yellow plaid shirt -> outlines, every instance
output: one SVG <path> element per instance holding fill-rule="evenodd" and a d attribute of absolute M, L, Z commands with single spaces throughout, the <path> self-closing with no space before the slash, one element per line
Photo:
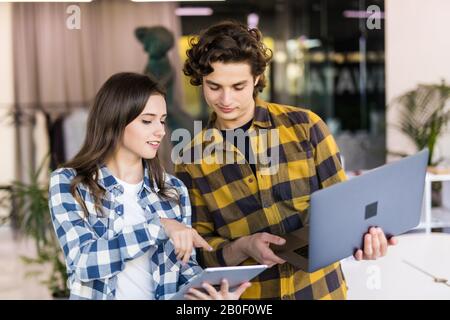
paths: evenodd
<path fill-rule="evenodd" d="M 278 150 L 278 164 L 276 173 L 268 171 L 270 166 L 256 162 L 256 177 L 240 151 L 232 144 L 224 141 L 222 134 L 215 126 L 216 114 L 212 113 L 207 126 L 183 150 L 182 156 L 191 155 L 191 162 L 184 159 L 176 165 L 176 174 L 186 185 L 189 191 L 192 207 L 193 226 L 208 242 L 215 249 L 211 252 L 199 250 L 198 257 L 200 264 L 205 267 L 225 266 L 222 249 L 232 241 L 240 237 L 260 232 L 267 232 L 281 236 L 292 231 L 306 226 L 310 194 L 314 191 L 346 180 L 346 176 L 342 168 L 338 148 L 325 123 L 313 112 L 305 109 L 270 103 L 257 99 L 254 119 L 249 130 L 251 148 L 256 156 L 266 154 L 268 150 Z M 345 299 L 347 291 L 340 263 L 337 262 L 313 273 L 308 273 L 294 267 L 288 263 L 273 266 L 252 281 L 252 286 L 242 295 L 241 299 Z M 234 163 L 225 162 L 223 155 L 231 153 L 235 158 Z M 268 132 L 277 132 L 277 139 L 270 139 Z M 256 264 L 256 260 L 248 259 L 242 265 Z M 212 150 L 222 150 L 225 152 L 204 152 L 205 148 Z"/>

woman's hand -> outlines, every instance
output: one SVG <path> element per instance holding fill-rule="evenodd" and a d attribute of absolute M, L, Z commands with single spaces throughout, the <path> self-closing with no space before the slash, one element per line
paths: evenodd
<path fill-rule="evenodd" d="M 198 233 L 195 229 L 189 227 L 184 224 L 177 221 L 173 219 L 169 219 L 161 218 L 160 220 L 167 235 L 173 242 L 177 259 L 182 260 L 182 262 L 187 263 L 192 253 L 194 247 L 199 248 L 203 248 L 206 250 L 211 251 L 212 249 L 209 245 Z"/>
<path fill-rule="evenodd" d="M 223 278 L 219 292 L 211 285 L 205 282 L 202 286 L 207 291 L 205 293 L 197 289 L 191 288 L 189 289 L 187 294 L 184 295 L 187 300 L 238 300 L 242 294 L 247 288 L 251 286 L 251 283 L 249 282 L 242 283 L 235 291 L 231 292 L 229 290 L 229 285 L 227 280 Z"/>

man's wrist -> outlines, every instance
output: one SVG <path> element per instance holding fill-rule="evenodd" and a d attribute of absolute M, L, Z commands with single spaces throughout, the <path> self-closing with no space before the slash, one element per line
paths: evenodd
<path fill-rule="evenodd" d="M 250 238 L 250 236 L 243 236 L 234 241 L 234 243 L 233 243 L 240 255 L 248 257 L 249 256 L 248 251 L 248 246 Z"/>
<path fill-rule="evenodd" d="M 251 236 L 244 236 L 233 241 L 226 246 L 222 251 L 223 257 L 227 265 L 233 266 L 238 265 L 244 261 L 249 257 L 248 252 L 248 240 Z"/>

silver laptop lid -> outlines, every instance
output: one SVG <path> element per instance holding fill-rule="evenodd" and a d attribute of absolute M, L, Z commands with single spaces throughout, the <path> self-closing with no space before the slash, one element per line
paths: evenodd
<path fill-rule="evenodd" d="M 318 191 L 311 195 L 309 211 L 310 215 L 309 246 L 309 272 L 317 270 L 349 256 L 353 255 L 357 248 L 363 248 L 363 236 L 371 226 L 378 226 L 382 228 L 387 236 L 397 235 L 410 230 L 419 224 L 421 215 L 425 179 L 428 157 L 428 148 L 418 153 L 393 163 L 371 170 L 363 175 Z"/>

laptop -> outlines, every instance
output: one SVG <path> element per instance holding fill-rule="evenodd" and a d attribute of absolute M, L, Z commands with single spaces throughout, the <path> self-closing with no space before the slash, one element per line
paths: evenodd
<path fill-rule="evenodd" d="M 427 148 L 418 153 L 395 162 L 373 169 L 362 175 L 324 189 L 319 190 L 311 194 L 309 212 L 309 226 L 283 236 L 286 240 L 285 246 L 271 246 L 276 254 L 293 265 L 308 272 L 313 272 L 354 254 L 357 249 L 363 248 L 363 236 L 373 226 L 381 227 L 388 238 L 392 236 L 402 234 L 416 227 L 420 222 L 426 171 L 429 153 Z"/>

